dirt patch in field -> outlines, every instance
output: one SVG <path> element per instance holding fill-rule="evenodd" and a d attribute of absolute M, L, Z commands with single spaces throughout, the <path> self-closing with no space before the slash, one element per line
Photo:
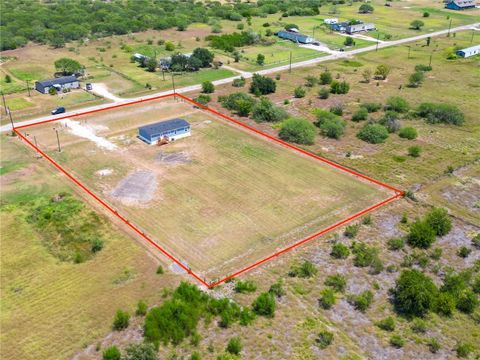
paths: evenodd
<path fill-rule="evenodd" d="M 156 173 L 149 171 L 141 170 L 132 173 L 123 179 L 111 193 L 111 195 L 128 205 L 145 204 L 152 200 L 157 187 L 157 182 Z"/>
<path fill-rule="evenodd" d="M 480 202 L 478 199 L 478 194 L 480 194 L 480 182 L 476 181 L 473 179 L 468 179 L 470 180 L 462 184 L 457 184 L 444 188 L 441 193 L 442 197 L 449 201 L 468 208 L 471 212 L 480 213 Z"/>
<path fill-rule="evenodd" d="M 169 153 L 165 152 L 162 151 L 157 155 L 156 160 L 164 164 L 171 165 L 189 164 L 191 161 L 189 154 L 182 152 Z"/>

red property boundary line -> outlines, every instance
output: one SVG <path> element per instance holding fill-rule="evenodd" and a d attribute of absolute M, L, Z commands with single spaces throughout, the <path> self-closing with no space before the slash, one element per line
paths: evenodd
<path fill-rule="evenodd" d="M 347 168 L 332 161 L 304 150 L 265 133 L 248 125 L 234 119 L 204 105 L 198 103 L 182 94 L 173 93 L 170 94 L 113 105 L 108 107 L 63 116 L 45 120 L 17 127 L 12 127 L 14 132 L 31 147 L 90 196 L 97 201 L 111 213 L 119 219 L 136 233 L 184 270 L 199 282 L 208 288 L 213 288 L 274 258 L 310 241 L 378 208 L 404 195 L 404 192 L 389 185 L 379 181 L 353 170 Z M 254 133 L 300 153 L 313 158 L 350 174 L 387 189 L 393 191 L 394 195 L 349 217 L 330 226 L 283 249 L 221 279 L 215 282 L 209 283 L 204 280 L 147 235 L 99 197 L 63 168 L 22 134 L 19 130 L 25 128 L 69 118 L 71 118 L 145 102 L 167 98 L 172 96 L 177 96 L 198 107 L 237 125 Z"/>

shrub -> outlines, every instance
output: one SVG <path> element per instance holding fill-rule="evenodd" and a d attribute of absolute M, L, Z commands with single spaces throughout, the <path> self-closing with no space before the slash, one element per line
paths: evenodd
<path fill-rule="evenodd" d="M 234 111 L 240 116 L 248 116 L 253 109 L 253 108 L 256 103 L 255 99 L 249 95 L 244 93 L 238 92 L 239 93 L 234 93 L 227 96 L 220 96 L 219 101 L 224 107 L 230 110 Z"/>
<path fill-rule="evenodd" d="M 358 233 L 360 226 L 359 224 L 351 224 L 353 225 L 349 225 L 345 228 L 344 235 L 349 238 L 354 238 Z"/>
<path fill-rule="evenodd" d="M 349 36 L 348 35 L 345 39 L 344 44 L 346 46 L 351 46 L 355 45 L 355 42 L 353 38 Z"/>
<path fill-rule="evenodd" d="M 427 221 L 423 221 L 418 219 L 410 225 L 410 230 L 407 239 L 408 243 L 413 247 L 424 248 L 429 248 L 435 240 L 435 231 L 430 225 Z"/>
<path fill-rule="evenodd" d="M 414 333 L 425 333 L 427 330 L 427 325 L 426 323 L 423 319 L 419 318 L 415 318 L 412 322 L 411 328 Z"/>
<path fill-rule="evenodd" d="M 346 287 L 346 280 L 344 276 L 340 274 L 335 274 L 337 275 L 331 275 L 327 277 L 325 281 L 325 285 L 328 286 L 332 287 L 335 291 L 340 292 L 344 292 Z"/>
<path fill-rule="evenodd" d="M 320 306 L 325 309 L 327 310 L 331 308 L 336 302 L 336 298 L 335 291 L 330 288 L 326 288 L 322 290 L 321 295 L 319 301 Z"/>
<path fill-rule="evenodd" d="M 452 224 L 448 214 L 447 210 L 442 208 L 434 208 L 428 212 L 425 219 L 429 225 L 435 232 L 436 236 L 443 236 L 449 233 L 452 227 Z"/>
<path fill-rule="evenodd" d="M 306 93 L 306 90 L 301 86 L 299 86 L 294 89 L 294 97 L 297 98 L 301 98 L 305 97 Z"/>
<path fill-rule="evenodd" d="M 330 72 L 329 71 L 325 71 L 320 74 L 320 83 L 323 85 L 327 85 L 331 83 L 333 79 L 333 78 Z"/>
<path fill-rule="evenodd" d="M 274 80 L 268 77 L 257 74 L 254 74 L 252 80 L 250 87 L 250 92 L 258 96 L 263 95 L 265 95 L 276 92 L 276 84 Z"/>
<path fill-rule="evenodd" d="M 409 109 L 409 105 L 407 101 L 403 98 L 399 96 L 392 96 L 387 99 L 385 109 L 388 110 L 394 111 L 398 113 L 406 113 Z"/>
<path fill-rule="evenodd" d="M 275 299 L 273 295 L 269 293 L 261 293 L 253 303 L 252 306 L 253 311 L 258 315 L 267 317 L 272 318 L 274 317 L 276 305 L 275 303 Z"/>
<path fill-rule="evenodd" d="M 332 105 L 329 110 L 332 113 L 338 116 L 342 116 L 343 115 L 344 105 L 342 103 L 338 103 L 333 105 Z"/>
<path fill-rule="evenodd" d="M 211 101 L 211 97 L 210 96 L 205 94 L 202 94 L 197 97 L 198 98 L 193 99 L 198 103 L 205 105 Z"/>
<path fill-rule="evenodd" d="M 171 42 L 170 41 L 166 41 L 165 44 L 165 50 L 168 51 L 173 51 L 175 49 L 175 45 Z"/>
<path fill-rule="evenodd" d="M 392 238 L 388 240 L 387 243 L 389 249 L 395 251 L 403 249 L 405 242 L 403 238 Z"/>
<path fill-rule="evenodd" d="M 283 287 L 283 283 L 281 279 L 276 282 L 277 283 L 272 284 L 268 292 L 279 298 L 285 295 L 286 293 Z"/>
<path fill-rule="evenodd" d="M 403 138 L 410 140 L 413 140 L 417 138 L 417 131 L 415 128 L 411 127 L 405 127 L 400 129 L 399 134 L 400 137 Z"/>
<path fill-rule="evenodd" d="M 472 291 L 468 289 L 466 289 L 466 290 L 462 292 L 460 296 L 457 300 L 457 304 L 456 305 L 457 309 L 465 313 L 469 314 L 473 313 L 478 304 L 478 302 L 477 295 Z"/>
<path fill-rule="evenodd" d="M 431 337 L 428 343 L 429 349 L 431 353 L 437 353 L 438 351 L 441 347 L 439 341 L 435 338 Z"/>
<path fill-rule="evenodd" d="M 288 141 L 300 144 L 311 145 L 314 143 L 315 135 L 315 128 L 313 124 L 306 120 L 302 118 L 297 118 L 293 117 L 284 121 L 282 125 L 280 130 L 279 135 L 282 140 Z"/>
<path fill-rule="evenodd" d="M 458 357 L 465 358 L 467 358 L 474 349 L 472 345 L 468 343 L 463 342 L 459 342 L 456 347 L 455 349 Z"/>
<path fill-rule="evenodd" d="M 142 300 L 140 300 L 137 304 L 136 315 L 138 316 L 142 316 L 146 315 L 148 308 L 147 304 Z"/>
<path fill-rule="evenodd" d="M 415 30 L 419 30 L 424 26 L 424 22 L 420 20 L 413 20 L 410 24 L 410 28 Z"/>
<path fill-rule="evenodd" d="M 367 124 L 363 126 L 357 134 L 358 138 L 364 141 L 372 144 L 376 144 L 383 143 L 388 137 L 388 130 L 383 126 L 379 124 Z"/>
<path fill-rule="evenodd" d="M 352 121 L 358 122 L 359 121 L 367 120 L 368 116 L 368 111 L 367 109 L 362 107 L 358 110 L 352 115 Z"/>
<path fill-rule="evenodd" d="M 350 252 L 350 251 L 346 245 L 339 243 L 335 243 L 332 247 L 331 253 L 330 254 L 333 258 L 340 259 L 345 259 L 349 256 Z"/>
<path fill-rule="evenodd" d="M 314 76 L 312 75 L 310 75 L 306 77 L 306 82 L 305 86 L 309 87 L 313 87 L 318 83 L 318 79 Z"/>
<path fill-rule="evenodd" d="M 358 310 L 362 312 L 364 312 L 370 307 L 371 303 L 373 300 L 373 293 L 369 290 L 367 290 L 357 295 L 352 296 L 350 300 L 353 304 L 356 310 Z"/>
<path fill-rule="evenodd" d="M 374 247 L 370 247 L 363 243 L 354 243 L 352 246 L 352 250 L 354 257 L 353 262 L 355 266 L 360 267 L 364 267 L 372 265 L 378 257 L 378 250 Z"/>
<path fill-rule="evenodd" d="M 252 112 L 252 117 L 255 121 L 260 122 L 276 122 L 280 121 L 285 120 L 288 116 L 287 112 L 283 109 L 274 105 L 268 98 L 262 97 L 259 102 L 254 105 Z"/>
<path fill-rule="evenodd" d="M 231 354 L 235 355 L 239 355 L 242 349 L 242 345 L 241 340 L 239 337 L 234 337 L 230 339 L 226 348 L 226 351 Z"/>
<path fill-rule="evenodd" d="M 403 338 L 399 335 L 394 335 L 390 337 L 390 341 L 389 341 L 391 345 L 397 348 L 400 348 L 404 346 L 405 342 Z"/>
<path fill-rule="evenodd" d="M 425 17 L 425 18 L 430 16 L 430 13 L 426 11 L 422 13 L 424 14 L 421 16 Z"/>
<path fill-rule="evenodd" d="M 104 360 L 120 360 L 121 358 L 121 354 L 119 350 L 116 346 L 111 346 L 109 347 L 103 351 L 102 358 Z"/>
<path fill-rule="evenodd" d="M 379 103 L 363 103 L 359 106 L 362 108 L 364 108 L 370 113 L 376 112 L 381 109 L 382 105 Z"/>
<path fill-rule="evenodd" d="M 319 127 L 324 123 L 329 120 L 340 120 L 340 118 L 336 115 L 329 111 L 328 111 L 321 109 L 316 109 L 313 111 L 317 119 L 315 123 L 314 122 L 315 126 Z"/>
<path fill-rule="evenodd" d="M 391 68 L 387 65 L 382 64 L 378 65 L 374 73 L 375 77 L 383 80 L 387 79 L 388 76 L 391 70 Z"/>
<path fill-rule="evenodd" d="M 194 351 L 191 355 L 189 359 L 190 360 L 201 360 L 201 358 L 200 354 L 196 351 Z"/>
<path fill-rule="evenodd" d="M 305 260 L 300 266 L 296 265 L 291 268 L 289 272 L 289 276 L 293 277 L 308 278 L 315 276 L 318 272 L 318 270 L 314 265 L 314 264 L 307 260 Z"/>
<path fill-rule="evenodd" d="M 324 349 L 327 347 L 332 343 L 334 335 L 333 333 L 326 330 L 324 330 L 319 332 L 316 342 L 318 346 L 322 349 Z"/>
<path fill-rule="evenodd" d="M 261 54 L 258 54 L 257 56 L 256 63 L 261 66 L 263 66 L 265 62 L 265 55 Z"/>
<path fill-rule="evenodd" d="M 415 66 L 415 71 L 420 72 L 418 71 L 423 72 L 428 72 L 432 70 L 432 66 L 428 65 L 419 64 Z"/>
<path fill-rule="evenodd" d="M 113 325 L 113 329 L 119 331 L 125 329 L 129 326 L 130 315 L 128 313 L 121 310 L 117 310 L 117 311 L 114 318 Z"/>
<path fill-rule="evenodd" d="M 435 311 L 440 314 L 447 316 L 451 316 L 452 315 L 455 308 L 455 300 L 451 294 L 449 293 L 442 292 L 438 294 L 438 295 L 435 302 Z"/>
<path fill-rule="evenodd" d="M 215 88 L 212 82 L 208 81 L 206 81 L 202 83 L 202 92 L 207 94 L 209 93 L 213 93 L 215 90 Z"/>
<path fill-rule="evenodd" d="M 240 325 L 244 326 L 248 326 L 249 325 L 254 321 L 256 316 L 254 312 L 251 310 L 247 308 L 245 308 L 240 312 L 239 317 L 239 321 Z"/>
<path fill-rule="evenodd" d="M 418 116 L 425 118 L 427 122 L 435 124 L 436 123 L 443 123 L 457 125 L 462 125 L 464 122 L 464 115 L 456 106 L 448 104 L 440 103 L 421 103 L 417 109 Z"/>
<path fill-rule="evenodd" d="M 465 258 L 469 256 L 472 250 L 465 246 L 461 246 L 457 252 L 457 255 L 460 257 Z"/>
<path fill-rule="evenodd" d="M 328 99 L 330 94 L 330 93 L 329 89 L 323 87 L 319 89 L 318 94 L 319 98 L 322 99 Z"/>
<path fill-rule="evenodd" d="M 471 241 L 473 246 L 480 249 L 480 233 L 477 234 L 473 237 Z"/>
<path fill-rule="evenodd" d="M 241 87 L 245 86 L 246 82 L 246 79 L 242 76 L 233 80 L 232 85 L 232 86 L 237 87 Z"/>
<path fill-rule="evenodd" d="M 163 274 L 164 272 L 164 270 L 162 266 L 160 265 L 159 265 L 156 270 L 156 274 Z"/>
<path fill-rule="evenodd" d="M 392 291 L 394 305 L 397 312 L 410 316 L 422 317 L 432 309 L 438 294 L 438 290 L 431 278 L 430 278 L 417 270 L 403 270 L 396 281 L 394 289 Z"/>
<path fill-rule="evenodd" d="M 422 150 L 420 146 L 416 145 L 412 146 L 411 145 L 408 149 L 408 155 L 412 157 L 416 158 L 420 156 Z"/>
<path fill-rule="evenodd" d="M 435 260 L 439 260 L 441 258 L 443 251 L 441 248 L 434 248 L 430 253 L 430 258 L 434 259 Z"/>
<path fill-rule="evenodd" d="M 346 94 L 349 92 L 350 86 L 346 81 L 342 81 L 340 82 L 336 80 L 333 80 L 330 85 L 330 92 L 334 94 Z"/>
<path fill-rule="evenodd" d="M 143 343 L 136 344 L 132 344 L 127 347 L 125 351 L 126 353 L 122 360 L 157 360 L 157 350 L 153 344 Z"/>
<path fill-rule="evenodd" d="M 377 322 L 376 321 L 376 326 L 383 330 L 388 331 L 390 332 L 395 330 L 395 322 L 393 318 L 393 317 L 390 316 L 388 317 Z"/>
<path fill-rule="evenodd" d="M 235 288 L 234 288 L 236 293 L 251 293 L 256 291 L 257 288 L 256 283 L 250 280 L 246 280 L 248 281 L 237 281 L 235 284 Z"/>
<path fill-rule="evenodd" d="M 372 5 L 365 3 L 359 7 L 359 13 L 365 14 L 368 13 L 373 13 L 374 9 Z"/>
<path fill-rule="evenodd" d="M 476 276 L 476 277 L 473 281 L 472 285 L 472 289 L 475 293 L 480 294 L 480 274 Z"/>
<path fill-rule="evenodd" d="M 409 83 L 408 85 L 413 88 L 419 87 L 424 80 L 425 77 L 424 72 L 420 71 L 416 71 L 409 76 Z"/>
<path fill-rule="evenodd" d="M 344 129 L 346 125 L 345 121 L 344 121 L 340 119 L 329 119 L 325 121 L 320 125 L 320 131 L 323 136 L 334 139 L 339 139 L 344 133 Z"/>

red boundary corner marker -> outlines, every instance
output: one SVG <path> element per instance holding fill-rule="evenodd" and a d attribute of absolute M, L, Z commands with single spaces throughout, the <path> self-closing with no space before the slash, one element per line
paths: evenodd
<path fill-rule="evenodd" d="M 204 105 L 198 103 L 182 94 L 174 93 L 165 95 L 123 103 L 89 111 L 72 114 L 41 121 L 13 128 L 13 131 L 30 146 L 62 173 L 89 195 L 149 243 L 174 262 L 203 285 L 208 288 L 212 288 L 222 283 L 254 268 L 268 261 L 293 249 L 337 228 L 388 203 L 404 195 L 404 192 L 391 186 L 338 164 L 332 161 L 304 150 L 265 133 L 248 125 L 234 119 Z M 63 168 L 22 134 L 19 129 L 25 128 L 69 118 L 81 116 L 98 112 L 170 97 L 177 96 L 193 104 L 198 107 L 263 137 L 334 167 L 338 169 L 387 189 L 393 191 L 394 195 L 349 217 L 330 226 L 269 256 L 262 259 L 215 282 L 208 283 L 152 239 L 99 197 Z"/>

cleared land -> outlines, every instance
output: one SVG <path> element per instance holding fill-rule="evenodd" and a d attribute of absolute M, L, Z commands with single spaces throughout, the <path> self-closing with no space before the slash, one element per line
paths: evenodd
<path fill-rule="evenodd" d="M 380 201 L 388 196 L 386 192 L 371 184 L 355 179 L 347 174 L 246 133 L 186 104 L 158 101 L 99 113 L 70 120 L 70 128 L 54 125 L 59 129 L 63 149 L 61 153 L 56 152 L 56 141 L 52 123 L 28 129 L 29 137 L 35 136 L 41 149 L 46 150 L 57 161 L 124 215 L 192 268 L 192 270 L 211 280 L 244 267 L 321 229 Z M 148 146 L 136 138 L 137 126 L 180 115 L 192 124 L 192 136 L 163 147 Z M 73 134 L 71 121 L 96 134 L 96 143 Z M 165 153 L 170 154 L 176 161 L 166 161 Z"/>

